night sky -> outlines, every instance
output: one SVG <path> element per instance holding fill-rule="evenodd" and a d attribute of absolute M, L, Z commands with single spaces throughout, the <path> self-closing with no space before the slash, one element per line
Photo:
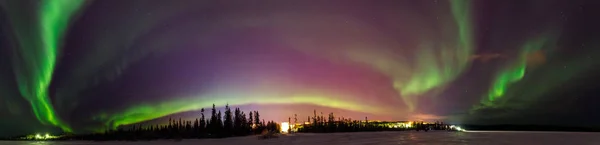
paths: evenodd
<path fill-rule="evenodd" d="M 288 1 L 284 0 L 87 0 L 0 0 L 0 136 L 62 131 L 79 133 L 101 131 L 119 126 L 147 122 L 159 122 L 169 117 L 189 119 L 199 117 L 199 109 L 211 107 L 213 103 L 222 108 L 226 104 L 247 111 L 257 109 L 266 120 L 285 121 L 296 113 L 300 121 L 312 114 L 313 110 L 353 119 L 386 120 L 442 120 L 453 123 L 468 124 L 538 124 L 597 127 L 599 120 L 600 68 L 600 2 L 596 0 L 313 0 Z"/>

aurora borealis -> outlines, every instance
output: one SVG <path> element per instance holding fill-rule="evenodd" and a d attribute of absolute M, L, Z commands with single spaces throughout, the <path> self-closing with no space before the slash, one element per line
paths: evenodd
<path fill-rule="evenodd" d="M 17 45 L 20 47 L 12 53 L 13 68 L 15 76 L 21 95 L 29 102 L 36 117 L 41 123 L 54 125 L 60 127 L 67 132 L 72 130 L 62 122 L 56 114 L 48 95 L 48 90 L 57 60 L 57 55 L 60 45 L 59 45 L 65 29 L 68 27 L 69 17 L 80 7 L 82 2 L 52 1 L 43 1 L 40 5 L 39 15 L 33 14 L 39 19 L 17 18 L 21 16 L 10 16 L 15 19 L 10 20 L 15 28 L 15 34 L 19 42 Z M 10 11 L 20 12 L 13 7 L 5 7 Z M 7 1 L 8 5 L 14 4 L 12 1 Z"/>
<path fill-rule="evenodd" d="M 283 120 L 295 113 L 302 119 L 311 114 L 313 109 L 346 117 L 401 120 L 412 119 L 442 119 L 450 122 L 479 124 L 494 123 L 528 123 L 567 124 L 577 122 L 584 126 L 600 120 L 599 116 L 589 112 L 599 109 L 593 102 L 597 102 L 594 80 L 600 70 L 596 69 L 600 64 L 599 32 L 594 14 L 599 3 L 591 0 L 393 0 L 371 1 L 366 0 L 346 1 L 232 1 L 228 3 L 216 1 L 183 0 L 177 1 L 153 0 L 103 0 L 89 1 L 67 0 L 0 0 L 0 116 L 3 120 L 0 127 L 16 131 L 0 133 L 9 135 L 40 131 L 90 132 L 148 121 L 156 121 L 168 116 L 192 118 L 198 116 L 199 109 L 228 104 L 246 110 L 260 110 L 266 119 Z"/>

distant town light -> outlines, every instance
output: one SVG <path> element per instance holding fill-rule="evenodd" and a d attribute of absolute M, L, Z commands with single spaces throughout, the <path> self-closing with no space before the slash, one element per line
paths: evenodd
<path fill-rule="evenodd" d="M 449 127 L 452 129 L 454 129 L 458 131 L 466 131 L 466 130 L 458 126 L 452 125 Z"/>
<path fill-rule="evenodd" d="M 33 140 L 31 139 L 36 140 L 46 140 L 59 138 L 61 136 L 53 136 L 47 133 L 43 135 L 42 135 L 38 133 L 39 134 L 32 135 L 28 135 L 24 137 L 20 138 L 22 139 Z"/>
<path fill-rule="evenodd" d="M 288 133 L 289 127 L 289 122 L 282 122 L 280 128 L 282 130 L 279 130 L 283 133 Z"/>

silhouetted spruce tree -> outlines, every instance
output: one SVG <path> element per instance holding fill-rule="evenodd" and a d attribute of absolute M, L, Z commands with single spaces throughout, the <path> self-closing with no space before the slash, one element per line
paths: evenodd
<path fill-rule="evenodd" d="M 219 110 L 217 114 L 217 126 L 216 130 L 217 134 L 218 137 L 222 137 L 223 135 L 223 127 L 224 129 L 223 125 L 222 114 L 220 110 Z"/>
<path fill-rule="evenodd" d="M 192 125 L 192 121 L 187 121 L 185 128 L 185 133 L 187 138 L 192 137 L 192 134 L 195 135 L 193 126 Z M 195 120 L 198 121 L 198 119 Z"/>
<path fill-rule="evenodd" d="M 242 123 L 243 125 L 242 121 L 241 116 L 242 118 L 239 108 L 236 108 L 234 112 L 234 119 L 233 124 L 234 132 L 233 134 L 237 136 L 241 135 L 242 129 Z"/>
<path fill-rule="evenodd" d="M 172 118 L 170 116 L 169 121 L 168 128 L 171 129 L 172 127 Z"/>
<path fill-rule="evenodd" d="M 278 124 L 271 120 L 272 121 L 268 121 L 265 125 L 265 129 L 269 131 L 269 132 L 273 132 L 278 133 L 280 132 L 280 128 L 279 124 Z M 263 121 L 264 123 L 264 120 Z"/>
<path fill-rule="evenodd" d="M 213 136 L 217 134 L 218 129 L 218 125 L 217 120 L 218 122 L 217 115 L 215 106 L 213 103 L 213 107 L 211 113 L 212 113 L 210 121 L 208 125 L 208 133 L 213 135 Z"/>
<path fill-rule="evenodd" d="M 178 130 L 177 128 L 178 132 L 180 130 L 182 130 L 183 126 L 183 124 L 181 118 L 179 118 L 178 127 L 177 125 Z"/>
<path fill-rule="evenodd" d="M 315 128 L 318 124 L 317 115 L 316 114 L 316 110 L 314 110 L 313 113 L 314 114 L 313 119 L 313 125 Z"/>
<path fill-rule="evenodd" d="M 192 136 L 190 137 L 195 137 L 195 138 L 199 137 L 199 120 L 200 119 L 196 118 L 193 124 L 192 131 Z"/>
<path fill-rule="evenodd" d="M 324 115 L 323 117 L 323 112 L 321 112 L 320 115 L 320 123 L 323 127 L 325 123 Z"/>
<path fill-rule="evenodd" d="M 255 121 L 255 123 L 258 127 L 261 123 L 260 122 L 260 116 L 257 110 L 256 112 L 255 110 L 254 115 L 255 118 L 254 119 Z"/>
<path fill-rule="evenodd" d="M 365 128 L 369 128 L 369 122 L 368 117 L 365 117 Z"/>
<path fill-rule="evenodd" d="M 246 118 L 246 114 L 243 112 L 241 112 L 241 121 L 240 123 L 242 124 L 242 128 L 241 126 L 242 130 L 241 131 L 242 135 L 247 135 L 250 131 L 251 130 L 250 125 L 246 122 L 248 122 Z"/>
<path fill-rule="evenodd" d="M 232 136 L 233 127 L 233 123 L 232 114 L 230 108 L 227 103 L 225 110 L 226 109 L 224 113 L 224 127 L 223 132 L 224 130 L 224 136 L 229 137 L 227 136 Z"/>
<path fill-rule="evenodd" d="M 250 111 L 248 121 L 249 119 L 248 123 L 251 127 L 252 124 L 254 124 L 254 120 L 253 122 L 254 118 L 253 115 L 253 111 Z"/>
<path fill-rule="evenodd" d="M 199 125 L 199 135 L 200 133 L 199 137 L 203 137 L 204 134 L 206 134 L 206 121 L 205 117 L 204 112 L 205 111 L 203 107 L 201 110 L 201 117 Z"/>
<path fill-rule="evenodd" d="M 272 121 L 268 121 L 266 125 L 265 125 L 268 131 L 274 132 L 272 131 L 274 131 L 273 126 L 273 122 Z"/>
<path fill-rule="evenodd" d="M 330 113 L 328 116 L 328 131 L 331 132 L 335 132 L 336 127 L 335 126 L 335 118 L 333 113 Z"/>

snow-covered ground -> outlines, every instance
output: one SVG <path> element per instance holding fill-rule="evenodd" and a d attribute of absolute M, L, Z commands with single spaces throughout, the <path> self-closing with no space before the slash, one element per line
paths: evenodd
<path fill-rule="evenodd" d="M 260 145 L 339 145 L 366 145 L 409 144 L 413 145 L 424 144 L 430 145 L 441 144 L 447 145 L 458 144 L 489 145 L 501 144 L 504 145 L 516 144 L 521 145 L 563 145 L 569 144 L 576 145 L 600 145 L 600 133 L 553 132 L 476 132 L 420 132 L 371 132 L 349 133 L 308 134 L 303 134 L 283 135 L 276 139 L 258 140 L 257 136 L 239 137 L 220 139 L 200 139 L 202 140 L 193 139 L 178 141 L 167 140 L 157 141 L 117 142 L 113 141 L 109 142 L 83 142 L 79 141 L 47 142 L 17 141 L 0 141 L 0 145 L 105 145 L 109 144 L 132 145 L 151 145 L 158 144 L 181 145 Z"/>

